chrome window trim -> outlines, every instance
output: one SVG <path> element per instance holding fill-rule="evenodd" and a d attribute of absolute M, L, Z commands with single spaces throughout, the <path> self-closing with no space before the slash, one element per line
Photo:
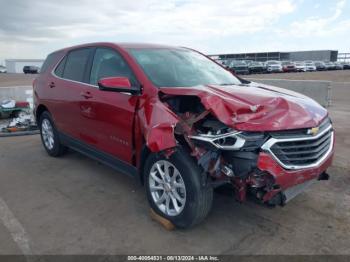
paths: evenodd
<path fill-rule="evenodd" d="M 245 139 L 241 138 L 243 137 L 238 136 L 241 132 L 234 131 L 229 133 L 214 135 L 208 135 L 206 134 L 189 136 L 189 138 L 202 141 L 207 142 L 211 144 L 215 147 L 219 149 L 226 150 L 237 150 L 241 148 L 242 148 L 245 143 Z M 233 137 L 237 139 L 234 145 L 228 146 L 222 146 L 218 144 L 215 143 L 216 140 L 225 138 L 227 137 Z"/>
<path fill-rule="evenodd" d="M 66 52 L 63 57 L 57 62 L 51 71 L 51 75 L 54 77 L 59 79 L 62 80 L 75 83 L 81 84 L 98 89 L 99 89 L 99 86 L 83 82 L 73 80 L 60 77 L 55 74 L 55 70 L 56 70 L 58 66 L 61 62 L 68 54 L 70 52 Z M 126 92 L 118 92 L 120 93 L 129 96 L 131 96 L 131 94 Z M 105 47 L 101 47 L 97 46 L 96 48 L 103 48 Z M 110 49 L 115 51 L 115 50 L 110 48 Z M 129 69 L 133 72 L 131 68 Z M 72 49 L 75 50 L 77 49 Z M 105 48 L 107 48 L 106 46 Z"/>
<path fill-rule="evenodd" d="M 68 54 L 69 53 L 65 53 L 65 54 L 55 65 L 51 71 L 51 75 L 58 79 L 63 80 L 70 82 L 81 84 L 87 85 L 88 86 L 93 87 L 98 89 L 98 86 L 96 85 L 94 85 L 83 82 L 72 80 L 60 77 L 55 74 L 55 70 L 56 70 L 58 66 L 62 61 Z"/>
<path fill-rule="evenodd" d="M 331 138 L 330 136 L 331 141 L 330 146 L 326 153 L 318 160 L 314 163 L 306 165 L 287 165 L 280 161 L 276 155 L 272 152 L 271 148 L 275 143 L 280 142 L 293 142 L 311 140 L 315 140 L 317 139 L 332 129 L 331 123 L 328 127 L 321 132 L 315 136 L 310 137 L 290 138 L 285 138 L 281 139 L 275 138 L 271 138 L 266 142 L 262 145 L 261 149 L 267 152 L 272 155 L 272 156 L 283 168 L 288 169 L 296 170 L 299 169 L 311 168 L 319 166 L 329 155 L 332 151 L 334 146 L 334 133 L 335 132 L 331 131 Z"/>
<path fill-rule="evenodd" d="M 94 85 L 83 82 L 76 81 L 64 78 L 62 78 L 58 76 L 54 73 L 55 69 L 51 71 L 51 75 L 58 79 L 70 82 L 81 84 L 91 87 L 96 88 L 94 89 L 98 89 L 100 88 L 96 85 Z M 122 92 L 118 92 L 125 95 L 131 96 L 131 94 L 130 93 Z"/>

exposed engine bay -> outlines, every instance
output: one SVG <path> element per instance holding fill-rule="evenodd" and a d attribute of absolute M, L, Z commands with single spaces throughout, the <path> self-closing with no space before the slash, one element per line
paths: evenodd
<path fill-rule="evenodd" d="M 236 131 L 228 127 L 211 115 L 209 111 L 205 110 L 198 97 L 192 96 L 168 96 L 164 95 L 161 100 L 169 105 L 172 111 L 176 113 L 181 119 L 175 130 L 176 137 L 180 144 L 188 146 L 190 151 L 197 160 L 199 164 L 210 177 L 214 187 L 229 183 L 235 187 L 238 201 L 244 201 L 246 194 L 246 181 L 248 180 L 251 187 L 256 191 L 270 190 L 273 185 L 272 177 L 265 177 L 267 176 L 256 171 L 258 155 L 262 144 L 265 142 L 264 133 L 247 133 Z M 259 192 L 258 196 L 262 197 L 263 193 Z"/>
<path fill-rule="evenodd" d="M 252 193 L 259 201 L 273 206 L 278 205 L 284 205 L 287 201 L 286 197 L 282 192 L 281 186 L 277 184 L 274 176 L 258 168 L 259 155 L 262 150 L 262 147 L 273 134 L 270 132 L 247 132 L 235 130 L 220 121 L 208 110 L 203 106 L 199 97 L 188 95 L 174 95 L 164 94 L 160 92 L 159 96 L 161 101 L 167 106 L 178 116 L 180 120 L 176 126 L 174 131 L 177 142 L 188 149 L 192 156 L 196 159 L 198 164 L 203 170 L 204 175 L 211 186 L 216 187 L 227 184 L 231 184 L 235 190 L 236 199 L 241 202 L 245 200 L 248 193 Z M 321 175 L 319 179 L 324 179 L 328 178 L 326 173 Z"/>

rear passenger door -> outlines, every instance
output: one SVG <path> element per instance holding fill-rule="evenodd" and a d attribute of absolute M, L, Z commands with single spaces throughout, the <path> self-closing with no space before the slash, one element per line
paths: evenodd
<path fill-rule="evenodd" d="M 84 88 L 89 82 L 87 70 L 88 70 L 88 64 L 93 54 L 94 48 L 81 48 L 70 51 L 61 61 L 53 73 L 56 75 L 49 84 L 49 88 L 52 93 L 51 97 L 53 98 L 50 102 L 50 109 L 53 115 L 55 123 L 59 131 L 63 132 L 65 134 L 78 139 L 81 138 L 82 126 L 81 108 L 80 101 L 83 94 Z"/>

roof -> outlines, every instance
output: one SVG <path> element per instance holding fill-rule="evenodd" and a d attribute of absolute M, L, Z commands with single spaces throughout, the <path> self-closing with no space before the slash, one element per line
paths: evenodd
<path fill-rule="evenodd" d="M 112 46 L 116 46 L 120 47 L 124 49 L 133 48 L 143 48 L 141 49 L 148 48 L 172 48 L 170 49 L 178 48 L 182 48 L 180 47 L 166 45 L 147 43 L 139 43 L 115 42 L 91 42 L 93 43 L 89 43 L 78 45 L 66 47 L 52 52 L 52 53 L 70 50 L 73 49 L 87 47 L 91 47 L 99 45 Z"/>
<path fill-rule="evenodd" d="M 165 45 L 160 44 L 146 43 L 114 43 L 117 45 L 123 48 L 156 48 L 178 48 L 180 47 Z"/>

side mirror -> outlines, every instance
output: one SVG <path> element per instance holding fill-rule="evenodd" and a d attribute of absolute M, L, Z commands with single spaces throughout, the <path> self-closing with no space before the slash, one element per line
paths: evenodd
<path fill-rule="evenodd" d="M 110 77 L 106 78 L 103 78 L 98 81 L 98 85 L 100 90 L 104 91 L 117 92 L 129 93 L 133 95 L 138 94 L 140 93 L 140 89 L 131 86 L 131 84 L 128 78 L 126 77 Z"/>

